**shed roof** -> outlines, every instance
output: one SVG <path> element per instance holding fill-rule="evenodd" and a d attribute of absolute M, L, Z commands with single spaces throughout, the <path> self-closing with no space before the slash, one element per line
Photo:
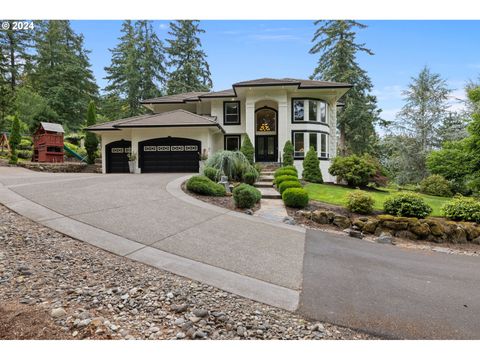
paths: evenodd
<path fill-rule="evenodd" d="M 60 133 L 64 133 L 64 130 L 62 125 L 57 123 L 41 122 L 41 127 L 46 131 L 48 131 Z"/>

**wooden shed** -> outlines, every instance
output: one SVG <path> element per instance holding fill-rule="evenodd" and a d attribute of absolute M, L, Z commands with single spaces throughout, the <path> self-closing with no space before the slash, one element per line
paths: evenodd
<path fill-rule="evenodd" d="M 64 130 L 61 124 L 53 123 L 41 122 L 39 127 L 33 136 L 33 144 L 34 148 L 32 161 L 37 162 L 43 162 L 60 163 L 64 161 Z"/>

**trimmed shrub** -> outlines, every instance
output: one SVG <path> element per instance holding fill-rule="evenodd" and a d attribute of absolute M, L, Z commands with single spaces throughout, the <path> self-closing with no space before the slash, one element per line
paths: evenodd
<path fill-rule="evenodd" d="M 302 178 L 307 181 L 314 183 L 323 183 L 323 180 L 317 153 L 313 147 L 310 148 L 305 157 L 303 161 L 303 167 Z"/>
<path fill-rule="evenodd" d="M 248 172 L 244 174 L 243 179 L 243 180 L 246 184 L 253 185 L 256 181 L 258 177 L 258 174 L 253 172 Z"/>
<path fill-rule="evenodd" d="M 274 178 L 276 179 L 280 176 L 287 175 L 298 177 L 297 172 L 291 169 L 286 169 L 280 168 L 276 170 L 274 174 Z"/>
<path fill-rule="evenodd" d="M 205 167 L 203 170 L 203 174 L 211 180 L 215 182 L 219 181 L 218 180 L 220 175 L 218 170 L 212 167 Z"/>
<path fill-rule="evenodd" d="M 294 160 L 294 148 L 292 143 L 289 139 L 285 144 L 283 150 L 283 164 L 285 167 L 288 166 L 293 166 Z"/>
<path fill-rule="evenodd" d="M 261 198 L 261 194 L 259 190 L 252 186 L 247 184 L 241 184 L 233 189 L 233 197 L 236 207 L 241 208 L 252 208 Z"/>
<path fill-rule="evenodd" d="M 286 206 L 298 208 L 304 208 L 308 203 L 309 199 L 308 194 L 306 190 L 302 188 L 290 188 L 286 190 L 282 193 L 282 198 Z"/>
<path fill-rule="evenodd" d="M 339 181 L 346 181 L 349 187 L 354 187 L 365 186 L 369 183 L 371 178 L 376 174 L 377 170 L 375 164 L 366 156 L 358 157 L 360 156 L 355 155 L 344 157 L 337 156 L 332 160 L 332 164 L 329 169 L 330 174 L 337 177 Z"/>
<path fill-rule="evenodd" d="M 198 194 L 212 196 L 225 196 L 226 192 L 225 187 L 221 185 L 214 182 L 207 177 L 202 175 L 198 175 L 192 177 L 187 181 L 186 186 L 188 190 Z"/>
<path fill-rule="evenodd" d="M 282 182 L 287 181 L 297 181 L 298 183 L 298 178 L 297 176 L 289 175 L 281 175 L 275 179 L 275 184 L 277 187 L 278 188 L 281 184 Z"/>
<path fill-rule="evenodd" d="M 302 186 L 298 180 L 294 180 L 296 181 L 283 181 L 278 187 L 278 191 L 281 193 L 279 194 L 283 194 L 284 191 L 290 188 L 302 188 Z"/>
<path fill-rule="evenodd" d="M 347 194 L 346 199 L 347 197 L 347 206 L 346 206 L 349 211 L 361 214 L 369 214 L 373 212 L 374 201 L 373 197 L 368 194 L 367 192 L 359 190 L 355 190 Z"/>
<path fill-rule="evenodd" d="M 291 165 L 287 165 L 289 166 L 284 166 L 280 169 L 288 170 L 292 170 L 296 173 L 298 174 L 298 171 L 295 166 Z"/>
<path fill-rule="evenodd" d="M 420 182 L 420 192 L 430 195 L 447 197 L 451 197 L 452 195 L 450 184 L 443 176 L 436 174 L 427 177 Z"/>
<path fill-rule="evenodd" d="M 388 214 L 398 216 L 424 218 L 432 212 L 432 208 L 427 204 L 423 200 L 420 196 L 412 193 L 401 193 L 388 198 L 384 203 L 384 211 Z"/>
<path fill-rule="evenodd" d="M 254 162 L 254 148 L 248 134 L 246 134 L 243 141 L 241 146 L 240 151 L 247 159 L 252 166 Z"/>
<path fill-rule="evenodd" d="M 475 199 L 461 196 L 455 196 L 451 201 L 447 203 L 442 206 L 441 210 L 445 217 L 452 220 L 471 221 L 480 222 L 480 201 Z"/>

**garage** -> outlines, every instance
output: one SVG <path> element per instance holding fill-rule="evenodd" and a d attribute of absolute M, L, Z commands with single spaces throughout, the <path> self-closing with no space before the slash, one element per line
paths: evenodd
<path fill-rule="evenodd" d="M 199 153 L 201 150 L 201 142 L 197 140 L 191 139 L 172 137 L 158 138 L 139 142 L 139 165 L 142 173 L 171 172 L 199 172 Z"/>
<path fill-rule="evenodd" d="M 128 155 L 131 151 L 131 141 L 123 140 L 118 141 L 112 142 L 106 145 L 105 149 L 106 159 L 106 173 L 129 173 Z"/>

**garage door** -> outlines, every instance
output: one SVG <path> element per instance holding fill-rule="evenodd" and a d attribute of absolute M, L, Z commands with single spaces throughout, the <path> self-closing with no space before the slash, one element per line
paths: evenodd
<path fill-rule="evenodd" d="M 139 143 L 139 163 L 142 173 L 161 172 L 199 172 L 199 153 L 201 150 L 201 142 L 196 140 L 190 139 L 169 137 L 167 138 L 160 138 L 148 140 Z"/>
<path fill-rule="evenodd" d="M 127 155 L 131 150 L 131 142 L 126 140 L 120 140 L 107 144 L 105 149 L 106 153 L 106 173 L 129 173 L 128 159 Z"/>

